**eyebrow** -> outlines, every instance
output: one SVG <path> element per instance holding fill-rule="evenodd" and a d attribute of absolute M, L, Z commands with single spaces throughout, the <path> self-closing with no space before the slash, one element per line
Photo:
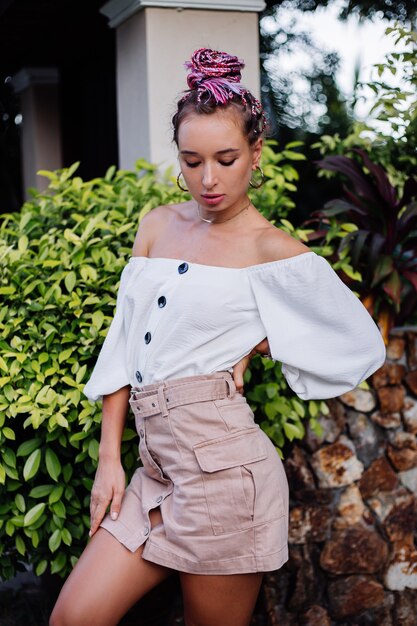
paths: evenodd
<path fill-rule="evenodd" d="M 226 149 L 217 151 L 215 154 L 221 154 L 230 153 L 239 152 L 239 149 L 235 148 L 228 148 Z M 196 156 L 199 154 L 198 153 L 193 151 L 187 150 L 184 150 L 180 151 L 180 154 L 187 155 L 192 155 Z"/>

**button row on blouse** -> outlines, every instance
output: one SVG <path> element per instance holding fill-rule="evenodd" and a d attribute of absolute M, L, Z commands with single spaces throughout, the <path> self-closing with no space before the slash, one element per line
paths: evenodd
<path fill-rule="evenodd" d="M 179 265 L 177 269 L 179 274 L 183 274 L 188 271 L 189 267 L 188 263 L 184 262 Z M 158 299 L 158 307 L 163 309 L 166 305 L 167 300 L 165 296 L 160 296 Z M 145 344 L 149 344 L 152 338 L 151 332 L 147 331 L 144 337 Z M 141 383 L 143 379 L 140 371 L 136 371 L 135 375 L 138 382 Z"/>

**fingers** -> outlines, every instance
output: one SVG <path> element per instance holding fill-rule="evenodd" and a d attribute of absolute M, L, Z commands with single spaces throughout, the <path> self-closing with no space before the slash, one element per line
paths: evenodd
<path fill-rule="evenodd" d="M 116 520 L 119 514 L 124 493 L 124 489 L 115 489 L 113 493 L 113 498 L 106 497 L 92 493 L 90 508 L 90 529 L 89 536 L 91 537 L 98 529 L 106 513 L 109 504 L 111 503 L 110 514 L 112 520 Z"/>
<path fill-rule="evenodd" d="M 243 394 L 244 388 L 244 383 L 243 376 L 249 362 L 249 358 L 245 357 L 240 361 L 233 367 L 233 378 L 236 389 L 239 393 Z"/>
<path fill-rule="evenodd" d="M 121 504 L 123 496 L 123 491 L 115 491 L 112 502 L 110 510 L 110 515 L 112 519 L 112 520 L 116 520 L 120 512 Z"/>
<path fill-rule="evenodd" d="M 106 498 L 107 499 L 94 499 L 92 496 L 92 501 L 90 509 L 90 527 L 89 536 L 91 537 L 97 530 L 106 512 L 110 499 Z"/>

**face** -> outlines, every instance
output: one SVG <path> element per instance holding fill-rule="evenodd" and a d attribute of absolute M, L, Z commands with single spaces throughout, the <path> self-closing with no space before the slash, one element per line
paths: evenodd
<path fill-rule="evenodd" d="M 252 172 L 259 163 L 262 145 L 261 138 L 252 147 L 243 133 L 237 112 L 230 109 L 208 114 L 199 114 L 191 113 L 182 120 L 178 133 L 179 162 L 186 185 L 195 200 L 205 212 L 232 212 L 244 204 Z"/>

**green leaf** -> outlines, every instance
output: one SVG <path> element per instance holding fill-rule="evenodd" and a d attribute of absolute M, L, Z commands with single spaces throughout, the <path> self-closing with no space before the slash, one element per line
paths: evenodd
<path fill-rule="evenodd" d="M 39 438 L 35 438 L 26 441 L 21 444 L 18 448 L 16 455 L 19 457 L 19 456 L 23 456 L 24 457 L 30 455 L 35 449 L 39 448 L 40 445 L 42 440 Z"/>
<path fill-rule="evenodd" d="M 72 536 L 68 529 L 64 528 L 63 528 L 61 532 L 62 540 L 65 544 L 65 545 L 70 546 L 72 543 Z"/>
<path fill-rule="evenodd" d="M 42 498 L 47 496 L 53 491 L 55 487 L 52 485 L 40 485 L 35 487 L 30 491 L 29 496 L 35 498 Z"/>
<path fill-rule="evenodd" d="M 15 503 L 18 509 L 21 513 L 24 513 L 26 509 L 26 505 L 25 500 L 22 494 L 18 493 L 20 494 L 16 494 L 15 499 Z"/>
<path fill-rule="evenodd" d="M 76 275 L 74 271 L 70 271 L 65 277 L 64 282 L 67 289 L 70 294 L 73 290 L 75 286 L 76 282 Z"/>
<path fill-rule="evenodd" d="M 43 575 L 41 574 L 44 574 L 46 570 L 48 565 L 48 561 L 44 559 L 38 563 L 35 569 L 35 575 L 39 577 Z"/>
<path fill-rule="evenodd" d="M 45 509 L 46 505 L 45 503 L 39 503 L 30 509 L 26 514 L 24 518 L 24 524 L 25 526 L 29 526 L 35 524 L 39 519 L 42 515 Z"/>
<path fill-rule="evenodd" d="M 11 428 L 7 427 L 3 427 L 2 432 L 5 438 L 11 440 L 15 440 L 15 434 L 13 430 Z"/>
<path fill-rule="evenodd" d="M 19 239 L 18 244 L 18 251 L 22 253 L 27 251 L 29 241 L 27 236 L 26 235 L 22 235 Z"/>
<path fill-rule="evenodd" d="M 55 452 L 51 448 L 47 448 L 45 456 L 46 467 L 49 474 L 53 480 L 57 481 L 61 472 L 61 464 Z"/>
<path fill-rule="evenodd" d="M 41 457 L 41 450 L 36 448 L 30 455 L 26 461 L 24 466 L 23 473 L 24 479 L 27 481 L 33 478 L 37 473 L 40 465 Z"/>
<path fill-rule="evenodd" d="M 301 425 L 297 425 L 293 424 L 290 422 L 286 422 L 283 426 L 284 431 L 289 440 L 291 441 L 296 438 L 298 439 L 302 438 L 303 434 L 304 434 Z"/>
<path fill-rule="evenodd" d="M 56 574 L 61 572 L 64 568 L 66 564 L 67 560 L 66 554 L 63 552 L 59 552 L 56 558 L 52 561 L 51 566 L 51 574 Z"/>
<path fill-rule="evenodd" d="M 51 508 L 55 514 L 56 515 L 60 518 L 66 519 L 66 508 L 62 501 L 58 501 L 51 505 Z"/>
<path fill-rule="evenodd" d="M 17 535 L 16 536 L 15 541 L 15 545 L 18 552 L 20 554 L 23 556 L 25 555 L 26 551 L 26 547 L 24 541 L 21 536 Z"/>
<path fill-rule="evenodd" d="M 89 442 L 88 451 L 88 453 L 91 458 L 95 461 L 99 460 L 98 459 L 99 449 L 99 444 L 97 440 L 93 439 Z"/>
<path fill-rule="evenodd" d="M 61 499 L 64 489 L 65 488 L 61 485 L 54 487 L 51 493 L 50 493 L 48 501 L 50 505 L 54 503 L 59 501 Z"/>
<path fill-rule="evenodd" d="M 3 465 L 0 462 L 0 484 L 5 484 L 6 476 L 5 470 Z"/>
<path fill-rule="evenodd" d="M 49 538 L 48 545 L 51 552 L 55 552 L 59 547 L 62 539 L 61 530 L 57 529 L 56 529 Z"/>

